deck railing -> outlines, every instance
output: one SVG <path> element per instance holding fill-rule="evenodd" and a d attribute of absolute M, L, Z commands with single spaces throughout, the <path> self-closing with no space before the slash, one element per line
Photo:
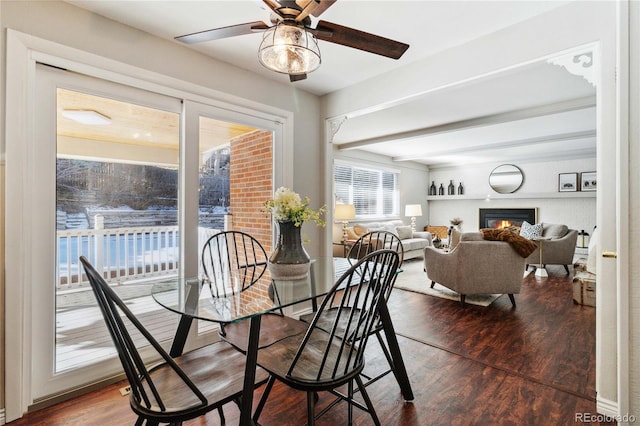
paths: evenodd
<path fill-rule="evenodd" d="M 150 226 L 145 227 L 136 227 L 105 229 L 57 230 L 57 258 L 56 285 L 59 290 L 80 287 L 89 284 L 80 267 L 79 256 L 86 256 L 98 271 L 102 271 L 106 281 L 120 284 L 129 281 L 146 279 L 155 277 L 176 275 L 179 267 L 179 238 L 177 226 Z M 199 228 L 199 248 L 212 235 L 220 230 L 208 228 Z"/>

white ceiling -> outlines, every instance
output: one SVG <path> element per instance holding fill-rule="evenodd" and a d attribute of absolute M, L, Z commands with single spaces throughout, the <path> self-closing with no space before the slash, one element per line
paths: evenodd
<path fill-rule="evenodd" d="M 345 121 L 332 142 L 344 148 L 353 147 L 392 157 L 401 161 L 410 160 L 436 167 L 462 163 L 514 161 L 523 158 L 565 156 L 595 156 L 595 90 L 591 84 L 556 65 L 540 63 L 428 95 L 410 103 Z M 288 77 L 265 69 L 257 61 L 257 51 L 262 35 L 251 34 L 187 46 L 202 53 L 283 83 L 320 95 L 333 92 L 491 33 L 568 3 L 567 1 L 389 1 L 339 0 L 321 15 L 320 19 L 408 43 L 410 47 L 401 59 L 395 60 L 331 43 L 319 41 L 323 64 L 304 81 L 289 83 Z M 258 0 L 210 1 L 67 0 L 72 4 L 168 40 L 177 36 L 219 27 L 261 20 L 269 24 L 269 10 Z M 401 143 L 393 135 L 414 132 Z"/>

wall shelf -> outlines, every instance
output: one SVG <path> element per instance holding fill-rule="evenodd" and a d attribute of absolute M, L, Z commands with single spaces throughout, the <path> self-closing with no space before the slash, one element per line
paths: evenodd
<path fill-rule="evenodd" d="M 501 194 L 494 193 L 489 195 L 485 194 L 445 195 L 427 196 L 426 201 L 445 201 L 468 200 L 504 199 L 551 199 L 574 198 L 596 198 L 597 191 L 590 191 L 582 192 L 578 191 L 576 192 L 559 192 L 537 193 L 523 193 Z"/>

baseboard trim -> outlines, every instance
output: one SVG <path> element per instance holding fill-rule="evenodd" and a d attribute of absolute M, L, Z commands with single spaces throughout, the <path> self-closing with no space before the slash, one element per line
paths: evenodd
<path fill-rule="evenodd" d="M 0 410 L 0 425 L 4 425 L 6 424 L 6 420 L 5 409 L 3 408 L 1 409 Z"/>
<path fill-rule="evenodd" d="M 617 401 L 610 400 L 598 397 L 596 399 L 596 408 L 598 413 L 614 418 L 618 416 L 618 406 Z"/>

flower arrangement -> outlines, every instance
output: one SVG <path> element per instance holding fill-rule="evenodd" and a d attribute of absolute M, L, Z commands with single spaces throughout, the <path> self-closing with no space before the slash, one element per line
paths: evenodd
<path fill-rule="evenodd" d="M 313 221 L 319 226 L 325 227 L 325 223 L 321 217 L 326 211 L 326 206 L 323 206 L 316 211 L 308 207 L 310 202 L 309 197 L 301 198 L 300 195 L 288 188 L 280 187 L 275 192 L 273 199 L 265 201 L 263 205 L 264 210 L 272 214 L 274 220 L 278 222 L 293 222 L 295 226 L 300 227 L 304 221 Z"/>
<path fill-rule="evenodd" d="M 462 225 L 463 221 L 463 220 L 457 217 L 452 219 L 451 218 L 450 222 L 453 226 L 457 226 Z"/>

